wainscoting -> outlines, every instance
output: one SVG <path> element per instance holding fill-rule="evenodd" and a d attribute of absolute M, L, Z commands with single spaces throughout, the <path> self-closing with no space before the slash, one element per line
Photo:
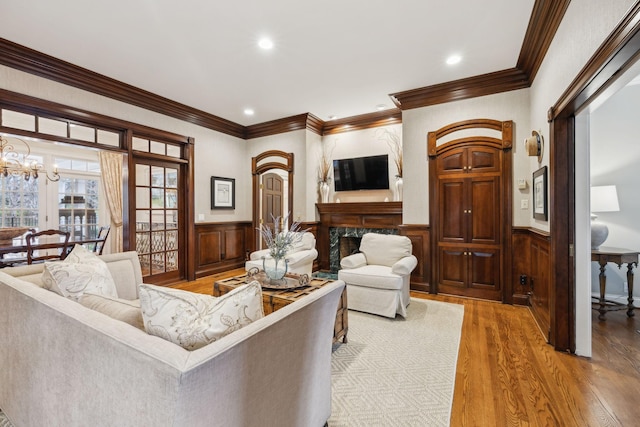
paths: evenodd
<path fill-rule="evenodd" d="M 196 251 L 194 259 L 188 261 L 194 263 L 194 269 L 196 278 L 218 273 L 237 268 L 243 267 L 248 254 L 253 246 L 252 241 L 253 235 L 252 224 L 249 220 L 245 222 L 205 223 L 199 223 L 195 225 L 195 247 Z"/>

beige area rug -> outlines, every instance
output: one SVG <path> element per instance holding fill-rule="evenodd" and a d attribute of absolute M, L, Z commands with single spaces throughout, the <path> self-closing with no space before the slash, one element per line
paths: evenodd
<path fill-rule="evenodd" d="M 386 426 L 449 426 L 458 353 L 464 309 L 463 305 L 411 298 L 407 319 L 389 319 L 359 312 L 349 311 L 348 343 L 339 345 L 332 355 L 332 415 L 329 421 L 329 427 Z"/>

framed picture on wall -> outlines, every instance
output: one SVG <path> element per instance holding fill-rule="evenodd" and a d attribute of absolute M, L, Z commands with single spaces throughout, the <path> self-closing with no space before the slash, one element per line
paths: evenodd
<path fill-rule="evenodd" d="M 235 209 L 235 179 L 231 178 L 213 177 L 212 175 L 211 180 L 211 209 Z"/>
<path fill-rule="evenodd" d="M 548 220 L 547 182 L 547 167 L 544 166 L 533 173 L 533 217 L 536 219 L 546 221 Z"/>

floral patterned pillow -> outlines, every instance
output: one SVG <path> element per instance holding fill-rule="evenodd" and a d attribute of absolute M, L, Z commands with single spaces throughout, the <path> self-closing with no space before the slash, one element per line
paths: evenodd
<path fill-rule="evenodd" d="M 147 284 L 139 284 L 139 290 L 140 302 L 145 328 L 148 333 L 170 341 L 188 350 L 195 350 L 219 339 L 259 319 L 264 317 L 261 286 L 256 280 L 248 284 L 243 285 L 218 298 L 207 295 Z"/>
<path fill-rule="evenodd" d="M 106 263 L 100 259 L 94 254 L 81 246 L 77 245 L 64 261 L 45 262 L 42 279 L 45 288 L 53 291 L 67 298 L 77 300 L 86 292 L 118 298 L 116 286 Z"/>

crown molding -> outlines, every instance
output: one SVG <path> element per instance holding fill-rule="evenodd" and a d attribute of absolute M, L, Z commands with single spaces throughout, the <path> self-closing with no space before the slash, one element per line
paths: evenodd
<path fill-rule="evenodd" d="M 559 26 L 570 3 L 570 0 L 536 0 L 534 5 L 520 53 L 517 63 L 516 68 L 522 70 L 528 77 L 530 83 L 532 83 L 554 37 Z"/>
<path fill-rule="evenodd" d="M 366 129 L 402 123 L 402 111 L 396 108 L 376 112 L 353 116 L 329 121 L 324 124 L 322 135 L 327 135 Z"/>
<path fill-rule="evenodd" d="M 171 100 L 61 60 L 7 40 L 0 37 L 0 64 L 28 73 L 130 104 L 230 135 L 242 138 L 244 134 L 244 126 Z"/>
<path fill-rule="evenodd" d="M 130 104 L 239 138 L 249 139 L 302 129 L 307 129 L 320 135 L 339 133 L 398 123 L 402 121 L 401 109 L 403 110 L 466 99 L 529 87 L 535 76 L 571 0 L 536 0 L 516 67 L 491 73 L 392 94 L 390 96 L 399 109 L 394 109 L 391 117 L 386 122 L 382 117 L 389 115 L 390 110 L 354 116 L 326 122 L 308 113 L 245 127 L 233 122 L 160 96 L 50 56 L 0 38 L 0 64 L 28 73 Z"/>
<path fill-rule="evenodd" d="M 403 110 L 411 109 L 499 93 L 529 87 L 533 81 L 568 7 L 570 0 L 536 0 L 532 12 L 516 67 L 500 71 L 406 91 L 390 94 L 394 103 Z"/>
<path fill-rule="evenodd" d="M 450 102 L 499 93 L 529 87 L 530 83 L 525 73 L 519 69 L 513 68 L 506 70 L 500 71 L 425 87 L 396 93 L 390 95 L 396 105 L 403 110 Z"/>

